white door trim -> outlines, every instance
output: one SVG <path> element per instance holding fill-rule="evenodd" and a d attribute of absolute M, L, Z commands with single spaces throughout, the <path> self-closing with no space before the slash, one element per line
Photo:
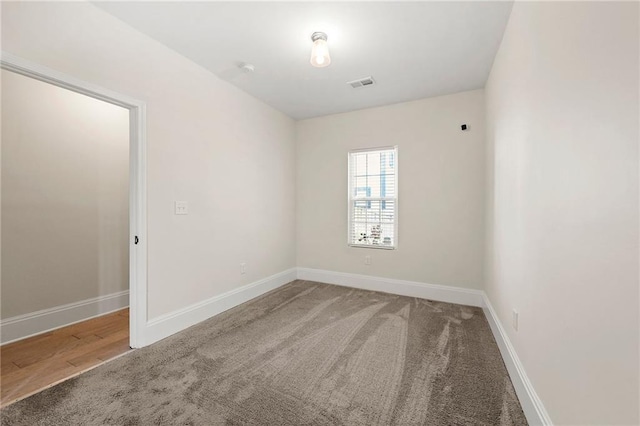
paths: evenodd
<path fill-rule="evenodd" d="M 130 113 L 130 277 L 129 305 L 130 309 L 130 346 L 135 348 L 143 346 L 147 319 L 147 228 L 146 205 L 146 104 L 138 100 L 29 61 L 3 51 L 0 55 L 0 67 L 4 69 L 83 94 L 128 109 Z M 133 243 L 137 235 L 139 244 Z"/>

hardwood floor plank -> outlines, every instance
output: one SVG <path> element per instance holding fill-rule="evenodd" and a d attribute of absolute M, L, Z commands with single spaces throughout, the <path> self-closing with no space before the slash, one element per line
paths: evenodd
<path fill-rule="evenodd" d="M 31 339 L 36 339 L 41 336 L 48 335 L 74 335 L 82 333 L 86 333 L 91 330 L 102 326 L 113 321 L 118 321 L 124 314 L 128 319 L 128 308 L 121 310 L 87 320 L 64 327 L 30 338 Z M 17 343 L 23 343 L 27 339 L 16 342 Z"/>
<path fill-rule="evenodd" d="M 128 308 L 101 317 L 95 318 L 0 347 L 0 406 L 4 406 L 34 392 L 128 351 L 129 347 L 129 339 Z"/>
<path fill-rule="evenodd" d="M 18 367 L 23 368 L 41 361 L 54 358 L 60 359 L 61 357 L 63 360 L 67 353 L 70 352 L 79 347 L 86 346 L 101 339 L 101 337 L 94 335 L 92 335 L 82 339 L 79 339 L 73 336 L 65 336 L 65 340 L 54 345 L 50 344 L 38 351 L 32 351 L 19 359 L 13 361 Z"/>
<path fill-rule="evenodd" d="M 126 322 L 128 323 L 128 320 L 114 313 L 99 318 L 101 321 L 97 321 L 89 320 L 93 322 L 86 326 L 80 326 L 80 323 L 69 327 L 79 326 L 73 329 L 72 335 L 79 338 L 83 338 L 89 335 L 94 334 L 98 334 L 99 331 L 108 328 L 112 326 L 118 326 L 122 327 L 123 323 Z"/>
<path fill-rule="evenodd" d="M 2 359 L 2 360 L 0 364 L 0 375 L 4 375 L 12 372 L 19 369 L 19 367 L 11 361 Z"/>
<path fill-rule="evenodd" d="M 32 343 L 22 348 L 11 348 L 11 350 L 2 351 L 2 357 L 10 360 L 22 368 L 32 364 L 37 361 L 51 357 L 51 355 L 59 351 L 63 351 L 65 347 L 72 346 L 78 343 L 80 339 L 73 336 L 49 336 L 36 344 Z"/>
<path fill-rule="evenodd" d="M 84 367 L 93 360 L 103 361 L 111 358 L 130 349 L 128 345 L 129 340 L 128 330 L 119 332 L 103 339 L 97 343 L 89 350 L 81 351 L 73 356 L 65 357 L 68 362 L 75 366 Z M 113 353 L 114 346 L 120 347 L 120 352 Z M 112 355 L 106 357 L 102 356 L 107 352 Z M 120 344 L 122 341 L 126 342 L 126 347 Z"/>
<path fill-rule="evenodd" d="M 32 351 L 38 351 L 52 343 L 63 341 L 73 336 L 57 336 L 51 332 L 29 338 L 24 340 L 1 346 L 0 349 L 0 353 L 3 358 L 9 358 L 13 360 L 22 356 Z"/>
<path fill-rule="evenodd" d="M 46 337 L 53 335 L 54 331 L 50 331 L 48 332 L 43 333 L 23 339 L 22 339 L 16 342 L 11 343 L 4 345 L 1 347 L 3 350 L 13 348 L 11 347 L 18 346 L 24 346 L 29 344 L 33 342 L 37 342 Z"/>
<path fill-rule="evenodd" d="M 104 348 L 104 352 L 98 354 L 98 358 L 103 361 L 106 361 L 114 357 L 126 352 L 130 349 L 129 342 L 129 338 L 128 336 L 115 342 L 107 347 Z"/>
<path fill-rule="evenodd" d="M 57 360 L 43 364 L 35 364 L 11 373 L 2 378 L 2 388 L 0 392 L 0 403 L 4 404 L 21 396 L 31 393 L 48 385 L 82 370 L 62 360 Z"/>
<path fill-rule="evenodd" d="M 109 325 L 106 325 L 96 330 L 95 330 L 94 334 L 99 336 L 105 338 L 111 335 L 120 331 L 124 328 L 128 328 L 128 319 L 123 317 L 119 317 L 118 316 L 119 320 Z"/>

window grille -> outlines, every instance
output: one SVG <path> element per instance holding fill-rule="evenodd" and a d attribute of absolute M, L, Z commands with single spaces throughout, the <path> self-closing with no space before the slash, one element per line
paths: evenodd
<path fill-rule="evenodd" d="M 397 244 L 397 147 L 353 151 L 349 152 L 348 170 L 349 182 L 349 230 L 348 241 L 349 245 L 357 247 L 382 248 L 393 249 Z"/>

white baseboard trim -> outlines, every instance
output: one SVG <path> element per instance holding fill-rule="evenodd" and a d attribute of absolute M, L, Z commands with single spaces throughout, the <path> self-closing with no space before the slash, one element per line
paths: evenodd
<path fill-rule="evenodd" d="M 297 268 L 297 275 L 298 279 L 313 281 L 387 293 L 479 307 L 483 309 L 508 371 L 526 417 L 530 425 L 552 426 L 552 422 L 540 399 L 534 389 L 504 329 L 484 291 L 386 278 L 306 268 Z"/>
<path fill-rule="evenodd" d="M 144 333 L 144 346 L 151 344 L 239 305 L 290 282 L 296 280 L 296 267 L 285 271 L 211 298 L 161 316 L 148 321 Z"/>
<path fill-rule="evenodd" d="M 129 290 L 119 292 L 55 307 L 31 313 L 13 317 L 0 321 L 0 344 L 5 344 L 50 331 L 69 325 L 125 308 L 129 305 Z"/>
<path fill-rule="evenodd" d="M 534 389 L 504 328 L 490 302 L 486 294 L 483 294 L 484 305 L 483 309 L 498 346 L 519 400 L 528 422 L 532 426 L 542 425 L 549 426 L 553 424 L 542 402 Z"/>
<path fill-rule="evenodd" d="M 347 273 L 307 268 L 297 268 L 297 275 L 298 279 L 313 281 L 362 289 L 433 300 L 479 307 L 483 307 L 483 292 L 479 290 L 448 286 L 431 284 L 402 280 Z"/>
<path fill-rule="evenodd" d="M 306 268 L 293 268 L 176 311 L 161 316 L 148 321 L 145 327 L 143 346 L 151 344 L 286 284 L 297 279 L 312 281 L 420 298 L 472 306 L 482 307 L 498 346 L 529 424 L 548 426 L 553 424 L 540 399 L 534 389 L 501 323 L 484 291 L 478 290 L 363 275 Z M 10 318 L 0 321 L 0 342 L 4 344 L 45 332 L 127 307 L 129 302 L 129 291 L 113 294 Z"/>

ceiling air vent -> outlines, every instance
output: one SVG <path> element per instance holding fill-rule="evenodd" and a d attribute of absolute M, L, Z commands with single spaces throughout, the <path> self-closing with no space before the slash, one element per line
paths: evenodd
<path fill-rule="evenodd" d="M 366 77 L 348 82 L 346 83 L 348 84 L 353 88 L 357 88 L 362 87 L 371 86 L 375 84 L 375 82 L 371 76 L 367 76 L 369 77 Z"/>

